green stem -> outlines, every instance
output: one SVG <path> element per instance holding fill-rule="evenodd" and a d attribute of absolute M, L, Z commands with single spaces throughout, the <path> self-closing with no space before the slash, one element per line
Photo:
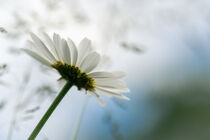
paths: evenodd
<path fill-rule="evenodd" d="M 67 82 L 63 88 L 53 102 L 50 106 L 47 111 L 37 125 L 29 137 L 28 140 L 34 140 L 39 133 L 42 128 L 53 112 L 63 98 L 71 87 L 72 87 L 72 83 L 69 81 L 67 81 Z"/>

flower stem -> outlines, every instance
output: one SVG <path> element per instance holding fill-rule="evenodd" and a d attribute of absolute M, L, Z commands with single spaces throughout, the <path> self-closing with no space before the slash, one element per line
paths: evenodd
<path fill-rule="evenodd" d="M 63 88 L 53 102 L 50 106 L 47 111 L 37 125 L 29 137 L 28 140 L 34 140 L 39 133 L 43 126 L 44 126 L 46 122 L 49 118 L 55 109 L 66 94 L 71 87 L 72 87 L 72 83 L 69 81 L 67 81 L 67 82 Z"/>

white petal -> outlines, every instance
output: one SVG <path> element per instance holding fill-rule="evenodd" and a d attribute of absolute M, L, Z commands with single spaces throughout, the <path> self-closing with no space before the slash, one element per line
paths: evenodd
<path fill-rule="evenodd" d="M 100 57 L 102 58 L 101 59 L 98 65 L 95 70 L 97 71 L 105 68 L 109 65 L 110 65 L 111 61 L 110 62 L 110 57 L 104 55 Z"/>
<path fill-rule="evenodd" d="M 66 40 L 62 39 L 62 48 L 64 57 L 63 58 L 65 63 L 69 64 L 70 66 L 71 62 L 71 58 L 70 60 L 71 57 L 69 48 L 67 44 Z"/>
<path fill-rule="evenodd" d="M 100 93 L 110 97 L 114 96 L 113 97 L 121 98 L 127 100 L 131 100 L 129 98 L 119 93 L 108 90 L 103 89 L 96 87 L 95 89 L 97 93 Z"/>
<path fill-rule="evenodd" d="M 59 87 L 64 87 L 64 85 L 65 85 L 67 81 L 64 79 L 59 79 L 58 81 Z"/>
<path fill-rule="evenodd" d="M 27 40 L 27 44 L 30 46 L 31 46 L 32 49 L 38 51 L 44 55 L 46 55 L 41 51 L 40 51 L 39 47 L 38 47 L 34 44 L 35 43 L 29 40 Z"/>
<path fill-rule="evenodd" d="M 100 55 L 98 53 L 94 52 L 93 52 L 89 54 L 85 57 L 85 58 L 83 62 L 81 63 L 81 67 L 80 67 L 83 73 L 84 72 L 89 73 L 90 72 L 97 66 L 100 60 Z"/>
<path fill-rule="evenodd" d="M 123 87 L 108 87 L 100 86 L 96 86 L 96 87 L 109 90 L 119 92 L 129 93 L 131 91 L 127 88 L 125 87 L 121 88 Z"/>
<path fill-rule="evenodd" d="M 101 72 L 94 72 L 87 74 L 90 76 L 94 78 L 118 78 L 116 79 L 124 77 L 126 74 L 125 73 L 121 71 L 107 72 L 99 71 Z"/>
<path fill-rule="evenodd" d="M 104 107 L 105 105 L 105 103 L 104 102 L 96 92 L 93 92 L 87 91 L 87 94 L 91 94 L 95 96 L 101 106 Z"/>
<path fill-rule="evenodd" d="M 35 44 L 37 47 L 37 49 L 40 49 L 38 50 L 45 54 L 46 57 L 50 59 L 48 60 L 54 61 L 52 62 L 56 61 L 55 57 L 54 57 L 47 47 L 45 45 L 35 34 L 31 33 L 30 32 L 31 37 L 35 43 Z"/>
<path fill-rule="evenodd" d="M 120 90 L 120 91 L 129 93 L 130 91 L 130 89 L 128 88 L 123 88 L 118 90 Z"/>
<path fill-rule="evenodd" d="M 99 78 L 101 79 L 98 78 L 93 79 L 95 80 L 95 85 L 98 86 L 104 87 L 107 88 L 114 88 L 119 89 L 124 88 L 122 89 L 126 88 L 126 84 L 122 81 L 118 79 L 110 78 Z"/>
<path fill-rule="evenodd" d="M 121 71 L 115 71 L 111 72 L 114 76 L 116 78 L 122 78 L 126 76 L 126 73 Z"/>
<path fill-rule="evenodd" d="M 55 45 L 52 40 L 47 33 L 43 32 L 43 35 L 49 47 L 56 59 L 60 59 L 58 57 L 58 54 L 55 48 Z"/>
<path fill-rule="evenodd" d="M 69 37 L 67 41 L 69 48 L 70 46 L 71 58 L 71 63 L 72 65 L 76 65 L 78 56 L 78 52 L 76 47 L 72 40 L 71 40 Z"/>
<path fill-rule="evenodd" d="M 91 41 L 89 39 L 85 38 L 81 40 L 79 45 L 79 49 L 87 49 L 88 50 L 92 48 L 89 48 L 91 44 Z"/>
<path fill-rule="evenodd" d="M 42 33 L 49 46 L 53 46 L 55 44 L 53 42 L 47 33 L 44 32 Z"/>
<path fill-rule="evenodd" d="M 53 38 L 54 43 L 55 45 L 55 49 L 57 53 L 59 60 L 63 62 L 63 55 L 62 48 L 61 44 L 62 46 L 61 42 L 61 38 L 58 34 L 54 33 Z"/>
<path fill-rule="evenodd" d="M 51 65 L 51 64 L 48 60 L 41 56 L 37 53 L 27 49 L 21 49 L 27 53 L 35 59 L 44 64 L 50 67 Z"/>
<path fill-rule="evenodd" d="M 81 66 L 80 65 L 85 57 L 92 51 L 91 45 L 91 41 L 86 38 L 84 38 L 80 43 L 78 49 L 78 54 L 79 58 L 78 56 L 77 66 Z"/>
<path fill-rule="evenodd" d="M 91 76 L 89 77 L 98 78 L 113 78 L 114 76 L 112 73 L 108 72 L 93 72 L 87 75 Z"/>

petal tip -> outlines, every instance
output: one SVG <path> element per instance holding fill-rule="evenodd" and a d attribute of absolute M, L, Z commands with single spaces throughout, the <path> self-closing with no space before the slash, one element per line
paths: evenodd
<path fill-rule="evenodd" d="M 123 99 L 130 101 L 130 98 L 129 98 L 125 96 L 123 96 Z"/>

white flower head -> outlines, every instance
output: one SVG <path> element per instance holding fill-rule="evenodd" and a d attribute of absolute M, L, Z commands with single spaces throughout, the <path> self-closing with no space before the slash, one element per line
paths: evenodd
<path fill-rule="evenodd" d="M 52 39 L 45 33 L 43 33 L 45 43 L 38 37 L 32 33 L 31 34 L 32 41 L 28 41 L 28 42 L 32 48 L 28 49 L 24 48 L 23 50 L 31 56 L 45 65 L 52 68 L 56 69 L 61 76 L 62 79 L 70 81 L 74 85 L 80 90 L 83 89 L 89 94 L 95 95 L 102 106 L 105 103 L 100 99 L 99 93 L 110 97 L 116 97 L 128 100 L 130 99 L 125 96 L 119 93 L 122 92 L 129 92 L 129 90 L 124 82 L 119 79 L 124 77 L 126 73 L 118 71 L 114 72 L 110 72 L 100 71 L 103 67 L 107 60 L 107 58 L 103 56 L 100 56 L 100 54 L 93 50 L 91 46 L 91 41 L 86 38 L 83 39 L 77 48 L 72 40 L 68 38 L 67 40 L 61 38 L 58 34 L 54 34 Z"/>

